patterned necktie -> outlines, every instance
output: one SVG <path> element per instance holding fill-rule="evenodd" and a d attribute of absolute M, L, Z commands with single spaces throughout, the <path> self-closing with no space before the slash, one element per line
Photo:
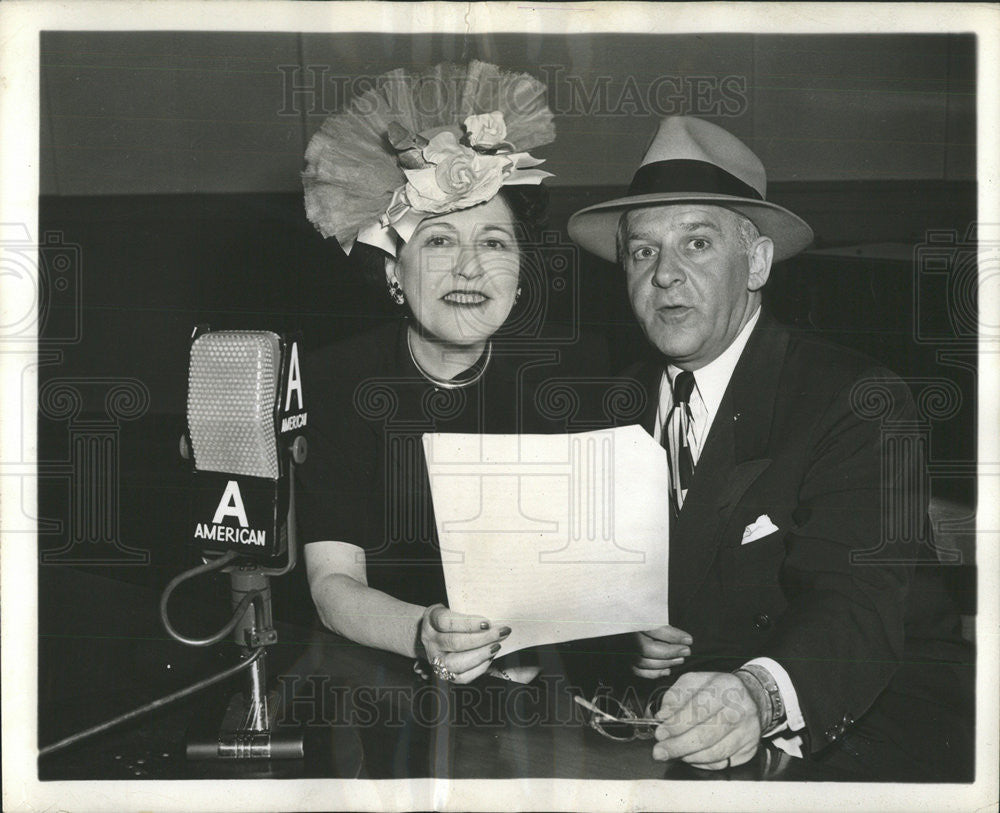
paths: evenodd
<path fill-rule="evenodd" d="M 691 424 L 690 398 L 695 384 L 694 375 L 689 371 L 681 371 L 674 379 L 672 389 L 673 405 L 667 421 L 670 450 L 669 458 L 672 484 L 672 505 L 675 515 L 680 512 L 686 492 L 692 480 L 694 465 L 688 437 Z"/>

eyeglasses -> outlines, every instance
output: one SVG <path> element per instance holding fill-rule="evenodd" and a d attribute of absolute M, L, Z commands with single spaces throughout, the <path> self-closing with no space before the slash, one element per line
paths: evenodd
<path fill-rule="evenodd" d="M 577 704 L 591 712 L 588 722 L 589 726 L 608 739 L 625 742 L 637 739 L 648 740 L 654 738 L 655 729 L 662 721 L 653 717 L 651 709 L 648 705 L 641 716 L 631 708 L 610 695 L 598 693 L 591 702 L 580 696 L 573 696 Z"/>

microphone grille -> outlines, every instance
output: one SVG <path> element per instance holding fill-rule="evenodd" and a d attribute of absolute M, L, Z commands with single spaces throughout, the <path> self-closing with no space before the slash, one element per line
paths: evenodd
<path fill-rule="evenodd" d="M 275 424 L 281 345 L 277 334 L 260 331 L 217 331 L 203 334 L 192 342 L 188 386 L 188 424 L 196 469 L 275 479 L 279 477 Z"/>

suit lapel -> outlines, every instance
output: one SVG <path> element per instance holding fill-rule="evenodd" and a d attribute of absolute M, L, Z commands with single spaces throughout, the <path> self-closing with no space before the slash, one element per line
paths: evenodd
<path fill-rule="evenodd" d="M 737 365 L 709 432 L 682 509 L 675 524 L 670 541 L 670 607 L 672 618 L 688 603 L 704 580 L 723 541 L 722 534 L 734 509 L 747 489 L 770 464 L 766 454 L 777 386 L 787 344 L 787 333 L 766 315 L 762 313 Z"/>
<path fill-rule="evenodd" d="M 767 450 L 779 382 L 789 341 L 789 333 L 764 311 L 734 371 L 726 396 L 732 398 L 732 409 L 730 416 L 736 428 L 734 433 L 736 462 L 742 462 L 761 457 Z"/>

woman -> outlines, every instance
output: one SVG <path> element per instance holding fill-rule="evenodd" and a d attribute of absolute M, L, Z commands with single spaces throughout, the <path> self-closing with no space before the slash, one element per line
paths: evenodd
<path fill-rule="evenodd" d="M 382 275 L 388 293 L 407 318 L 320 351 L 307 364 L 310 407 L 310 458 L 299 474 L 298 511 L 311 593 L 324 625 L 356 642 L 426 661 L 440 678 L 465 683 L 486 673 L 509 630 L 492 625 L 490 619 L 447 610 L 447 597 L 421 441 L 424 432 L 564 432 L 564 427 L 538 413 L 534 395 L 541 378 L 566 373 L 565 367 L 524 366 L 518 356 L 499 352 L 496 337 L 517 324 L 512 312 L 524 289 L 525 245 L 538 235 L 545 196 L 537 161 L 523 151 L 553 140 L 552 114 L 544 104 L 544 87 L 527 75 L 501 74 L 495 67 L 474 62 L 467 68 L 440 66 L 422 77 L 395 71 L 345 113 L 330 118 L 309 146 L 305 176 L 307 214 L 325 236 L 333 235 L 370 274 Z M 529 680 L 533 671 L 495 668 L 495 675 Z M 435 85 L 439 107 L 428 116 L 427 86 Z M 458 110 L 441 93 L 442 88 L 460 88 Z"/>

